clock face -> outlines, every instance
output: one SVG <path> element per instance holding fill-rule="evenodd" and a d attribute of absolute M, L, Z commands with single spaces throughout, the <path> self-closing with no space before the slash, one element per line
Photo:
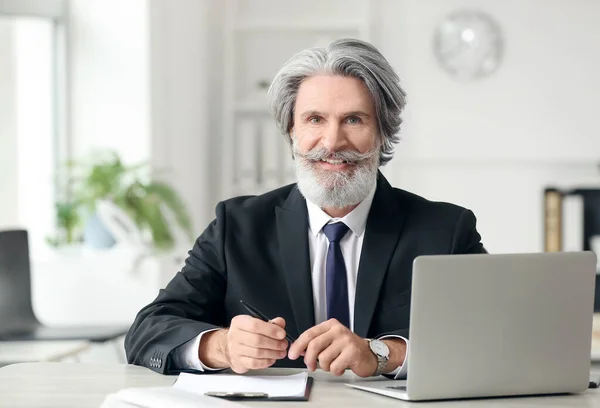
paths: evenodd
<path fill-rule="evenodd" d="M 389 350 L 386 344 L 381 341 L 372 341 L 371 346 L 374 352 L 379 355 L 386 356 L 388 355 L 389 351 Z"/>
<path fill-rule="evenodd" d="M 501 61 L 503 50 L 503 43 L 501 34 L 498 24 L 485 14 L 477 11 L 464 11 L 452 14 L 439 24 L 436 30 L 434 38 L 434 51 L 439 63 L 446 71 L 459 80 L 466 81 L 486 77 L 497 69 Z"/>

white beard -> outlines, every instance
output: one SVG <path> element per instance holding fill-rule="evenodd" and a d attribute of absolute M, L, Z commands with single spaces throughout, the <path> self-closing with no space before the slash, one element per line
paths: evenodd
<path fill-rule="evenodd" d="M 351 160 L 361 158 L 347 170 L 336 171 L 317 169 L 314 159 L 308 158 L 314 150 L 306 154 L 300 153 L 294 139 L 293 148 L 298 188 L 305 198 L 321 208 L 335 208 L 339 209 L 356 205 L 366 198 L 376 184 L 379 159 L 379 146 L 366 154 L 360 154 L 356 152 L 341 152 L 333 154 L 340 159 L 347 158 Z M 322 155 L 317 153 L 314 158 Z M 326 157 L 333 155 L 328 152 Z"/>

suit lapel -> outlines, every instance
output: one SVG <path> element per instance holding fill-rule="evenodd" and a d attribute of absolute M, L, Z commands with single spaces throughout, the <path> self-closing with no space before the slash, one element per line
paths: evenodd
<path fill-rule="evenodd" d="M 393 193 L 393 189 L 381 173 L 379 173 L 377 188 L 368 217 L 358 270 L 354 314 L 354 332 L 362 337 L 367 337 L 374 311 L 376 307 L 381 286 L 393 254 L 401 235 L 402 228 L 406 219 L 406 210 L 396 203 Z"/>
<path fill-rule="evenodd" d="M 308 240 L 308 216 L 306 202 L 295 186 L 283 205 L 276 208 L 276 219 L 278 238 L 283 267 L 290 299 L 299 335 L 309 328 L 315 325 L 313 297 Z"/>

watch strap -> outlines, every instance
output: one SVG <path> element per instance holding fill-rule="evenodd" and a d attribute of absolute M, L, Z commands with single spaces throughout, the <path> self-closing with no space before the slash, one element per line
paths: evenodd
<path fill-rule="evenodd" d="M 378 376 L 382 375 L 384 371 L 387 364 L 388 360 L 387 358 L 382 356 L 376 355 L 378 364 L 377 365 L 377 369 L 374 375 L 374 376 Z"/>

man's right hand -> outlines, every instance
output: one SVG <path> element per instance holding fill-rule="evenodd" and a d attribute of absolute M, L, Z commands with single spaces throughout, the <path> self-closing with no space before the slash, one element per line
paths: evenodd
<path fill-rule="evenodd" d="M 198 355 L 203 364 L 215 368 L 230 368 L 237 373 L 245 373 L 250 370 L 266 368 L 272 366 L 276 360 L 285 358 L 288 344 L 285 338 L 285 320 L 279 317 L 274 319 L 269 323 L 247 315 L 238 315 L 231 320 L 231 327 L 204 334 L 201 342 Z"/>

